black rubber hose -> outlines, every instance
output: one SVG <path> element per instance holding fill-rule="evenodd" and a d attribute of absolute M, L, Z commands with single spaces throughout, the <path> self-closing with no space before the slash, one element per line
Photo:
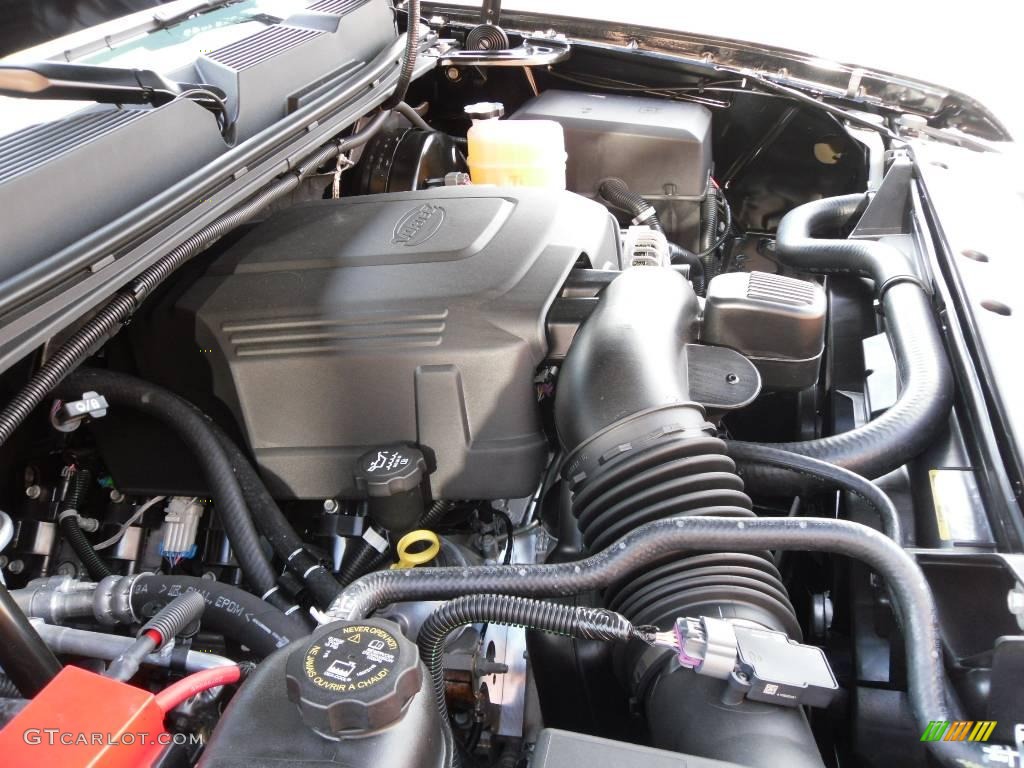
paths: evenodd
<path fill-rule="evenodd" d="M 418 129 L 426 131 L 435 132 L 435 129 L 429 125 L 416 109 L 406 102 L 402 101 L 395 105 L 394 110 L 404 117 Z"/>
<path fill-rule="evenodd" d="M 50 682 L 61 670 L 61 665 L 31 624 L 5 586 L 0 582 L 0 666 L 5 674 L 25 698 L 32 698 Z"/>
<path fill-rule="evenodd" d="M 132 585 L 130 599 L 133 612 L 140 617 L 151 615 L 168 604 L 179 594 L 196 591 L 204 597 L 206 604 L 201 620 L 203 629 L 221 634 L 231 640 L 246 646 L 259 656 L 264 657 L 281 647 L 309 633 L 296 614 L 288 615 L 242 589 L 221 582 L 186 576 L 147 575 L 138 578 Z"/>
<path fill-rule="evenodd" d="M 339 154 L 364 144 L 378 132 L 390 113 L 381 111 L 361 130 L 339 141 L 322 146 L 305 159 L 299 167 L 280 177 L 242 204 L 203 227 L 141 273 L 126 287 L 117 292 L 100 310 L 62 343 L 32 376 L 30 380 L 0 412 L 0 445 L 5 444 L 15 430 L 55 387 L 128 321 L 145 298 L 165 279 L 184 263 L 228 233 L 250 220 L 272 203 L 289 194 L 306 178 L 313 174 L 326 162 Z"/>
<path fill-rule="evenodd" d="M 864 499 L 879 514 L 882 530 L 899 545 L 903 543 L 902 527 L 898 512 L 889 497 L 879 486 L 859 475 L 827 462 L 771 446 L 726 441 L 726 453 L 745 467 L 764 465 L 790 470 L 823 481 L 836 488 L 848 491 Z"/>
<path fill-rule="evenodd" d="M 421 658 L 430 673 L 435 700 L 441 714 L 447 719 L 446 694 L 443 667 L 443 656 L 446 639 L 451 632 L 464 625 L 485 622 L 491 624 L 516 626 L 575 638 L 624 642 L 634 638 L 645 639 L 646 635 L 622 615 L 605 609 L 566 605 L 507 595 L 479 594 L 453 599 L 430 614 L 420 628 L 417 638 Z"/>
<path fill-rule="evenodd" d="M 135 642 L 110 663 L 105 675 L 114 679 L 126 681 L 135 675 L 147 655 L 163 646 L 195 622 L 200 620 L 206 605 L 205 598 L 199 593 L 194 591 L 180 594 L 162 608 L 140 628 Z"/>
<path fill-rule="evenodd" d="M 263 548 L 231 464 L 211 430 L 208 417 L 188 402 L 167 390 L 140 379 L 125 374 L 97 369 L 82 369 L 68 379 L 65 389 L 76 392 L 99 391 L 112 407 L 122 407 L 150 415 L 169 427 L 180 437 L 199 462 L 233 551 L 248 582 L 265 599 L 277 591 L 277 577 Z"/>
<path fill-rule="evenodd" d="M 205 599 L 198 592 L 192 591 L 178 596 L 159 611 L 140 628 L 139 635 L 151 630 L 159 634 L 161 643 L 165 643 L 177 636 L 195 622 L 200 621 L 206 607 Z"/>
<path fill-rule="evenodd" d="M 290 569 L 303 579 L 318 607 L 326 607 L 340 592 L 341 586 L 326 568 L 304 548 L 304 542 L 288 521 L 267 489 L 255 468 L 235 442 L 217 425 L 210 420 L 210 429 L 230 461 L 246 502 L 259 532 L 268 540 L 275 552 L 287 565 Z"/>
<path fill-rule="evenodd" d="M 114 573 L 89 542 L 80 526 L 78 514 L 90 487 L 92 476 L 90 471 L 85 469 L 77 469 L 69 483 L 64 498 L 59 506 L 58 524 L 63 536 L 85 568 L 89 576 L 97 581 Z"/>
<path fill-rule="evenodd" d="M 363 539 L 359 539 L 353 544 L 359 547 L 354 556 L 350 558 L 349 563 L 340 571 L 337 581 L 346 586 L 368 572 L 382 568 L 392 560 L 390 550 L 378 551 Z M 416 528 L 432 530 L 447 514 L 452 509 L 452 504 L 447 501 L 440 500 L 434 502 L 419 520 Z"/>
<path fill-rule="evenodd" d="M 365 574 L 383 567 L 392 558 L 389 549 L 379 551 L 364 539 L 360 538 L 353 544 L 358 548 L 347 564 L 339 571 L 338 580 L 343 587 L 348 585 Z"/>
<path fill-rule="evenodd" d="M 695 292 L 699 295 L 703 295 L 706 287 L 705 278 L 705 270 L 704 263 L 698 255 L 684 248 L 673 242 L 668 241 L 670 258 L 672 264 L 688 264 L 690 268 L 689 280 L 693 283 Z"/>
<path fill-rule="evenodd" d="M 796 208 L 783 218 L 778 231 L 777 250 L 778 259 L 791 267 L 823 273 L 847 272 L 870 277 L 881 299 L 901 383 L 900 398 L 879 417 L 854 430 L 815 440 L 775 444 L 773 447 L 827 461 L 868 478 L 876 478 L 898 468 L 925 450 L 946 424 L 952 406 L 953 381 L 946 354 L 928 296 L 902 253 L 886 243 L 866 240 L 832 240 L 812 238 L 813 233 L 844 226 L 864 201 L 860 194 L 816 201 Z M 805 476 L 757 463 L 745 469 L 744 476 L 748 490 L 775 495 L 797 495 L 820 487 Z"/>
<path fill-rule="evenodd" d="M 407 0 L 406 6 L 407 18 L 406 45 L 402 65 L 393 95 L 383 105 L 384 109 L 394 109 L 399 103 L 403 102 L 414 74 L 416 61 L 419 50 L 419 38 L 420 0 Z"/>
<path fill-rule="evenodd" d="M 906 650 L 908 695 L 915 717 L 923 730 L 932 719 L 954 720 L 944 695 L 945 674 L 934 598 L 922 572 L 910 555 L 892 540 L 869 527 L 847 521 L 820 518 L 740 519 L 692 517 L 657 521 L 640 526 L 600 552 L 582 560 L 560 564 L 426 568 L 371 573 L 348 586 L 327 612 L 331 619 L 354 620 L 364 618 L 386 604 L 405 601 L 448 599 L 469 594 L 499 593 L 535 597 L 568 596 L 605 587 L 684 551 L 751 551 L 787 549 L 833 553 L 859 559 L 883 577 L 891 593 L 896 615 L 903 631 Z M 956 747 L 939 746 L 940 751 L 954 752 Z"/>
<path fill-rule="evenodd" d="M 417 527 L 423 529 L 432 530 L 441 523 L 453 506 L 450 501 L 439 500 L 432 503 L 430 507 L 424 514 L 418 522 Z"/>
<path fill-rule="evenodd" d="M 607 202 L 620 209 L 627 211 L 633 218 L 634 223 L 638 225 L 646 225 L 656 231 L 665 233 L 653 206 L 640 195 L 631 191 L 624 181 L 613 177 L 602 182 L 599 188 L 599 193 Z"/>
<path fill-rule="evenodd" d="M 921 284 L 910 261 L 900 250 L 885 242 L 861 239 L 826 239 L 820 236 L 827 234 L 834 235 L 841 229 L 849 225 L 852 219 L 866 205 L 867 197 L 863 194 L 853 194 L 812 201 L 789 211 L 779 223 L 776 241 L 776 257 L 786 265 L 807 272 L 822 274 L 849 273 L 871 278 L 874 282 L 878 297 L 884 296 L 890 285 L 900 282 Z"/>

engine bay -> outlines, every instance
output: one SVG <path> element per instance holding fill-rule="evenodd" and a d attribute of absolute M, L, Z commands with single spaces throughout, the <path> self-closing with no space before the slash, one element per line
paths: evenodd
<path fill-rule="evenodd" d="M 2 494 L 0 747 L 28 764 L 22 733 L 43 729 L 54 711 L 68 712 L 63 732 L 153 732 L 160 742 L 83 744 L 75 765 L 562 768 L 651 765 L 702 768 L 995 764 L 1024 742 L 1019 670 L 1024 626 L 1024 572 L 1005 532 L 986 509 L 991 475 L 977 448 L 935 250 L 907 146 L 865 137 L 865 123 L 768 91 L 579 46 L 558 66 L 490 66 L 455 55 L 410 82 L 405 100 L 367 114 L 275 182 L 280 185 L 161 272 L 146 272 L 112 301 L 108 326 L 82 324 L 30 364 L 3 375 L 12 404 L 0 419 L 7 470 Z M 479 27 L 455 23 L 434 30 L 464 54 Z"/>

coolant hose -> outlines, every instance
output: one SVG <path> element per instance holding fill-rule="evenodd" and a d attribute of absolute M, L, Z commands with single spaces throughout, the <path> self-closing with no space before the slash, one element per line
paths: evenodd
<path fill-rule="evenodd" d="M 475 594 L 456 598 L 437 608 L 421 626 L 417 638 L 421 658 L 430 673 L 435 700 L 441 713 L 447 721 L 446 690 L 444 678 L 443 658 L 446 639 L 452 631 L 464 625 L 482 622 L 500 625 L 509 625 L 582 639 L 624 642 L 634 638 L 645 639 L 645 634 L 622 615 L 605 609 L 566 605 L 508 595 L 488 594 Z"/>
<path fill-rule="evenodd" d="M 637 225 L 647 225 L 652 229 L 663 233 L 664 231 L 654 207 L 640 195 L 631 191 L 623 180 L 615 178 L 603 180 L 599 188 L 599 194 L 608 202 L 620 209 L 627 211 L 632 217 L 633 223 Z"/>
<path fill-rule="evenodd" d="M 87 539 L 79 524 L 79 510 L 86 497 L 91 483 L 92 475 L 89 470 L 78 468 L 70 479 L 64 497 L 59 506 L 58 523 L 61 532 L 91 578 L 97 581 L 113 574 L 113 572 Z"/>
<path fill-rule="evenodd" d="M 126 374 L 98 369 L 83 369 L 70 376 L 61 389 L 79 394 L 88 391 L 99 391 L 111 406 L 128 408 L 154 417 L 178 435 L 199 462 L 211 491 L 218 514 L 243 574 L 254 590 L 264 598 L 286 609 L 291 606 L 277 590 L 277 575 L 264 551 L 231 463 L 212 432 L 210 419 L 192 404 L 163 388 Z"/>
<path fill-rule="evenodd" d="M 202 615 L 202 629 L 218 633 L 249 648 L 261 658 L 309 632 L 296 615 L 288 615 L 239 588 L 220 582 L 193 577 L 144 574 L 131 583 L 130 600 L 131 609 L 137 617 L 144 617 L 166 606 L 178 595 L 189 592 L 197 592 L 205 598 L 206 605 Z"/>
<path fill-rule="evenodd" d="M 28 619 L 5 586 L 0 583 L 0 668 L 25 698 L 31 698 L 46 686 L 61 670 L 61 664 L 32 626 Z"/>
<path fill-rule="evenodd" d="M 328 611 L 329 619 L 350 621 L 365 618 L 384 605 L 404 601 L 449 599 L 469 594 L 500 593 L 532 597 L 568 596 L 606 587 L 683 552 L 719 551 L 802 550 L 844 555 L 864 562 L 884 579 L 890 591 L 906 647 L 908 696 L 915 717 L 922 729 L 932 720 L 954 720 L 944 696 L 945 679 L 935 603 L 930 589 L 918 565 L 905 550 L 884 535 L 864 525 L 842 520 L 816 518 L 742 519 L 691 517 L 655 521 L 638 527 L 607 548 L 583 560 L 558 564 L 427 568 L 398 571 L 380 571 L 366 575 L 345 589 Z M 938 751 L 955 751 L 950 742 L 939 742 Z"/>
<path fill-rule="evenodd" d="M 791 211 L 781 220 L 776 243 L 778 260 L 794 268 L 817 273 L 850 273 L 870 277 L 881 300 L 901 383 L 899 398 L 883 414 L 857 429 L 816 440 L 773 444 L 777 448 L 827 461 L 867 478 L 876 478 L 898 468 L 924 451 L 947 422 L 953 399 L 953 378 L 928 296 L 905 256 L 891 245 L 879 241 L 818 239 L 812 236 L 820 231 L 834 231 L 847 223 L 864 201 L 864 195 L 851 195 L 810 202 Z M 743 468 L 747 489 L 773 495 L 798 494 L 814 487 L 807 477 L 759 463 Z"/>
<path fill-rule="evenodd" d="M 761 465 L 789 470 L 825 482 L 830 486 L 853 493 L 868 503 L 878 514 L 883 532 L 897 543 L 903 543 L 902 526 L 897 510 L 888 495 L 876 484 L 861 476 L 830 463 L 768 445 L 726 441 L 726 453 L 738 462 L 748 471 L 750 467 Z"/>
<path fill-rule="evenodd" d="M 211 421 L 209 425 L 213 434 L 229 459 L 257 528 L 268 541 L 281 560 L 305 582 L 316 604 L 320 607 L 327 606 L 340 592 L 341 586 L 328 570 L 306 550 L 303 541 L 284 515 L 252 464 L 234 441 L 217 425 Z"/>

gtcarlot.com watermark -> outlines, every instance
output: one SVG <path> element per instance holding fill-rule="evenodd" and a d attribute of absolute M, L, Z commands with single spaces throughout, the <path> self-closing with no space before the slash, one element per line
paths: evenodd
<path fill-rule="evenodd" d="M 27 745 L 66 746 L 89 745 L 97 746 L 180 745 L 195 745 L 204 743 L 202 734 L 167 733 L 163 732 L 128 731 L 119 733 L 101 732 L 76 732 L 53 728 L 32 728 L 24 731 L 23 740 Z"/>

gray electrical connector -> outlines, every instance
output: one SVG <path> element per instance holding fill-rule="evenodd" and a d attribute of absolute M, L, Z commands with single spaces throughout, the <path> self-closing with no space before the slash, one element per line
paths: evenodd
<path fill-rule="evenodd" d="M 785 706 L 807 706 L 828 707 L 838 690 L 838 684 L 823 651 L 819 648 L 793 641 L 784 633 L 767 629 L 754 624 L 707 617 L 693 618 L 678 618 L 675 625 L 675 647 L 680 665 L 692 669 L 699 674 L 727 680 L 729 684 L 723 698 L 729 703 L 736 703 L 744 698 Z"/>
<path fill-rule="evenodd" d="M 183 497 L 172 497 L 167 505 L 161 535 L 160 554 L 173 562 L 193 557 L 196 552 L 196 536 L 199 522 L 204 510 L 203 505 L 193 498 Z"/>

